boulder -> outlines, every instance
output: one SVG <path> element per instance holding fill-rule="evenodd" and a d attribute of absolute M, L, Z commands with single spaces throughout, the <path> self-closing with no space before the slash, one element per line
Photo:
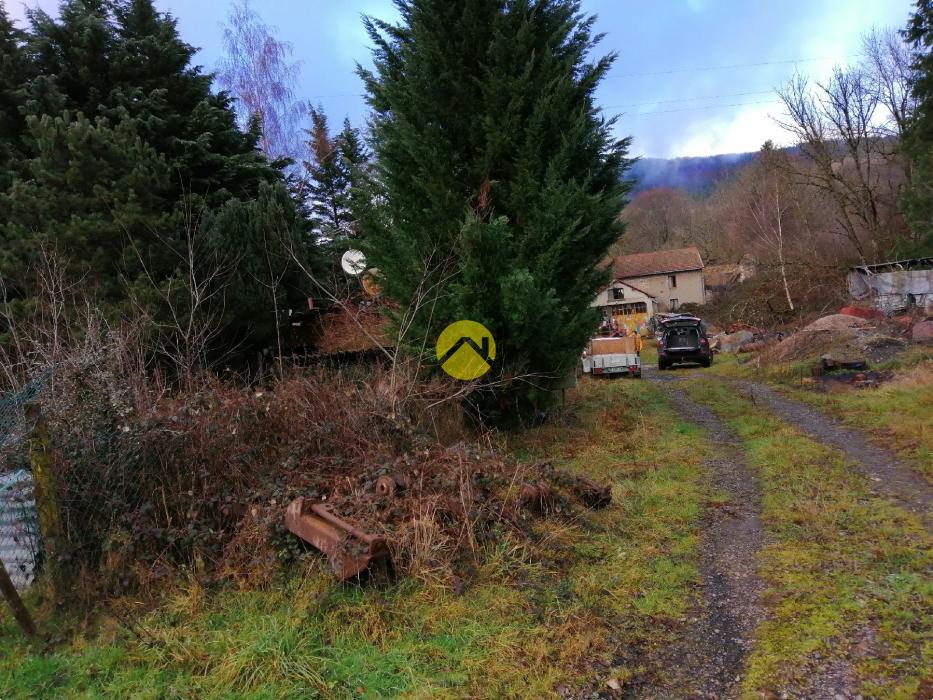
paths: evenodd
<path fill-rule="evenodd" d="M 720 336 L 718 345 L 721 352 L 738 352 L 742 347 L 752 342 L 754 338 L 753 332 L 745 330 L 741 330 L 731 334 Z"/>
<path fill-rule="evenodd" d="M 927 319 L 914 324 L 911 334 L 912 339 L 916 342 L 933 343 L 933 320 Z"/>

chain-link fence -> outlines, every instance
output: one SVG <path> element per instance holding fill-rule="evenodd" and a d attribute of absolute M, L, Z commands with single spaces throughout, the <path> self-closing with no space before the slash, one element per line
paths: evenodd
<path fill-rule="evenodd" d="M 35 425 L 29 409 L 42 390 L 49 376 L 48 371 L 15 391 L 0 395 L 0 559 L 16 589 L 24 590 L 34 581 L 41 559 L 39 528 L 39 520 L 36 507 L 34 478 L 29 456 L 28 440 Z"/>

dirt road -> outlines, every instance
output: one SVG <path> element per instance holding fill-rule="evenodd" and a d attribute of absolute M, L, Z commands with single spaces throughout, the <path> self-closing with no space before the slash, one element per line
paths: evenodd
<path fill-rule="evenodd" d="M 757 555 L 762 545 L 762 526 L 760 518 L 760 489 L 756 478 L 746 463 L 737 438 L 708 408 L 692 400 L 664 379 L 676 375 L 663 375 L 655 370 L 647 373 L 648 379 L 668 385 L 671 402 L 682 418 L 705 429 L 716 448 L 716 454 L 705 465 L 712 488 L 725 499 L 705 512 L 699 549 L 699 569 L 702 580 L 702 595 L 698 597 L 689 628 L 676 646 L 664 652 L 656 662 L 666 670 L 664 680 L 656 686 L 639 689 L 640 697 L 672 697 L 721 698 L 734 697 L 742 677 L 745 658 L 753 642 L 753 635 L 763 616 L 761 602 L 762 584 L 757 575 Z"/>
<path fill-rule="evenodd" d="M 714 499 L 704 516 L 698 553 L 702 587 L 695 603 L 695 611 L 679 643 L 651 662 L 666 669 L 657 684 L 639 689 L 632 697 L 727 698 L 738 696 L 757 631 L 768 615 L 762 600 L 764 585 L 759 578 L 760 552 L 767 537 L 761 522 L 761 487 L 755 471 L 748 466 L 742 443 L 696 391 L 689 396 L 684 385 L 701 376 L 714 380 L 713 376 L 686 369 L 669 373 L 646 367 L 645 378 L 665 389 L 673 407 L 683 420 L 704 428 L 714 446 L 716 455 L 705 464 L 710 485 L 726 499 L 722 506 Z M 870 442 L 865 436 L 799 402 L 782 396 L 767 386 L 755 382 L 718 379 L 732 384 L 739 396 L 821 444 L 838 451 L 849 465 L 866 477 L 874 494 L 917 515 L 929 531 L 933 509 L 933 491 L 927 481 L 887 450 Z M 850 660 L 844 655 L 815 662 L 791 684 L 782 687 L 780 698 L 860 698 L 858 676 Z M 851 628 L 849 642 L 853 646 L 870 648 L 874 629 L 870 625 Z"/>
<path fill-rule="evenodd" d="M 762 384 L 748 381 L 735 381 L 735 385 L 756 403 L 763 404 L 781 418 L 816 440 L 843 452 L 851 464 L 865 475 L 872 483 L 873 490 L 878 494 L 896 501 L 902 506 L 920 516 L 929 531 L 933 525 L 933 488 L 924 478 L 904 464 L 890 451 L 871 443 L 860 433 L 844 427 L 837 421 L 797 401 L 783 397 L 772 389 Z"/>

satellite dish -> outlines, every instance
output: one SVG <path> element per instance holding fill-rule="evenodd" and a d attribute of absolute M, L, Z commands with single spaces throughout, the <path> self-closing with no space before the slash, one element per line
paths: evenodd
<path fill-rule="evenodd" d="M 346 274 L 356 277 L 366 270 L 366 260 L 365 256 L 361 251 L 354 249 L 349 249 L 343 255 L 341 259 L 341 264 L 342 268 Z"/>

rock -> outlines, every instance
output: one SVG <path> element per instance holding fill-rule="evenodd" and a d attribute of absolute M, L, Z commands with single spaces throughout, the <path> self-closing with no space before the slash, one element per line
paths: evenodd
<path fill-rule="evenodd" d="M 740 330 L 735 333 L 724 335 L 719 337 L 719 347 L 722 352 L 736 352 L 743 346 L 752 342 L 755 336 L 750 331 Z"/>
<path fill-rule="evenodd" d="M 873 325 L 866 320 L 861 318 L 843 314 L 832 314 L 820 318 L 808 325 L 802 330 L 811 332 L 816 331 L 841 331 L 856 328 L 865 328 Z"/>
<path fill-rule="evenodd" d="M 913 341 L 918 342 L 923 342 L 928 343 L 933 342 L 933 320 L 927 319 L 914 324 L 911 334 Z"/>
<path fill-rule="evenodd" d="M 614 678 L 607 681 L 607 686 L 613 690 L 618 691 L 622 689 L 622 684 L 616 679 Z"/>

